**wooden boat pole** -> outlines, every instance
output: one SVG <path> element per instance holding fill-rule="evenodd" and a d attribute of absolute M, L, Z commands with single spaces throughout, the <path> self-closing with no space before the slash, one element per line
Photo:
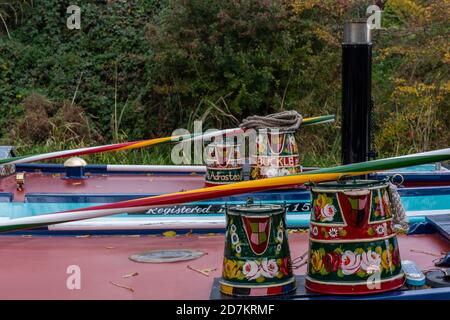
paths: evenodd
<path fill-rule="evenodd" d="M 54 224 L 88 219 L 113 215 L 123 213 L 131 213 L 144 212 L 155 207 L 161 207 L 234 195 L 267 190 L 296 185 L 308 182 L 320 182 L 337 180 L 344 176 L 354 176 L 409 166 L 450 160 L 450 148 L 439 150 L 365 162 L 326 168 L 299 174 L 252 181 L 247 181 L 207 188 L 203 188 L 168 194 L 125 201 L 50 214 L 6 220 L 0 220 L 0 232 L 32 228 Z"/>
<path fill-rule="evenodd" d="M 150 139 L 139 141 L 128 142 L 92 147 L 83 148 L 68 150 L 46 153 L 36 155 L 28 156 L 13 157 L 5 159 L 0 159 L 0 165 L 7 164 L 14 164 L 27 163 L 76 156 L 93 154 L 107 152 L 122 151 L 146 147 L 163 143 L 185 141 L 189 141 L 199 139 L 206 139 L 217 136 L 226 135 L 236 135 L 244 132 L 243 128 L 232 128 L 206 134 L 198 133 Z M 321 116 L 304 119 L 302 124 L 305 126 L 326 123 L 334 121 L 335 117 L 334 115 L 324 115 L 326 116 Z"/>

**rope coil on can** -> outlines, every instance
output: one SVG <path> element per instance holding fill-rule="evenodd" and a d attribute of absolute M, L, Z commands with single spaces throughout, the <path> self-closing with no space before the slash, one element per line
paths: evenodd
<path fill-rule="evenodd" d="M 294 110 L 289 111 L 285 111 L 264 116 L 250 116 L 244 119 L 240 126 L 241 128 L 250 129 L 266 129 L 270 128 L 275 129 L 275 128 L 282 129 L 287 131 L 292 130 L 297 130 L 300 126 L 302 122 L 303 118 L 300 113 Z"/>
<path fill-rule="evenodd" d="M 397 189 L 397 186 L 390 181 L 388 189 L 389 196 L 393 211 L 393 215 L 394 231 L 402 233 L 408 233 L 409 226 L 405 210 L 401 202 L 401 199 Z"/>

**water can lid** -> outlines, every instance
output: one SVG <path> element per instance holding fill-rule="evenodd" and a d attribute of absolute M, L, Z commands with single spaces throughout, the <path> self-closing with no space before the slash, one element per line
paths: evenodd
<path fill-rule="evenodd" d="M 284 211 L 284 207 L 282 205 L 264 204 L 246 204 L 244 205 L 239 205 L 233 206 L 228 208 L 228 213 L 243 214 L 250 215 L 254 214 L 255 215 L 268 214 L 279 213 Z"/>
<path fill-rule="evenodd" d="M 316 184 L 312 184 L 312 190 L 315 191 L 321 190 L 328 191 L 336 190 L 337 191 L 343 191 L 361 189 L 370 189 L 375 188 L 384 187 L 388 185 L 388 180 L 367 180 L 355 179 L 353 180 L 348 180 L 328 182 L 324 182 Z"/>

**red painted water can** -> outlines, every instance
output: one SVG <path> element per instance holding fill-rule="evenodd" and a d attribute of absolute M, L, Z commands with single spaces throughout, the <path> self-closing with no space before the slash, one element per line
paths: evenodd
<path fill-rule="evenodd" d="M 377 293 L 397 289 L 403 285 L 405 278 L 402 268 L 397 238 L 393 228 L 393 213 L 388 192 L 388 183 L 384 181 L 357 180 L 353 181 L 320 183 L 312 187 L 312 208 L 310 226 L 310 238 L 308 268 L 305 285 L 311 291 L 328 294 L 366 294 Z"/>
<path fill-rule="evenodd" d="M 259 130 L 256 137 L 256 144 L 255 149 L 250 158 L 251 162 L 250 179 L 254 180 L 294 174 L 302 172 L 301 171 L 298 148 L 295 138 L 295 131 L 288 131 L 268 129 Z"/>

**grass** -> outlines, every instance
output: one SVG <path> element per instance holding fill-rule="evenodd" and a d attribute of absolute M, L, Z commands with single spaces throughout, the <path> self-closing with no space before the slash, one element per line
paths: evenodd
<path fill-rule="evenodd" d="M 171 160 L 171 152 L 172 148 L 175 144 L 166 143 L 144 148 L 124 151 L 110 152 L 81 156 L 90 164 L 118 164 L 155 165 L 169 165 L 173 164 Z M 81 142 L 69 141 L 58 141 L 54 139 L 49 139 L 45 144 L 28 144 L 22 141 L 18 141 L 15 146 L 19 155 L 34 155 L 44 153 L 95 146 L 95 145 Z M 340 143 L 340 139 L 336 139 L 330 147 L 330 152 L 325 153 L 317 151 L 311 148 L 300 148 L 301 152 L 300 156 L 301 160 L 300 163 L 304 166 L 312 166 L 323 167 L 332 166 L 340 164 L 340 153 L 339 149 Z M 67 159 L 53 159 L 48 161 L 42 161 L 48 163 L 62 163 Z"/>
<path fill-rule="evenodd" d="M 150 164 L 171 164 L 170 156 L 171 144 L 167 144 L 165 145 L 161 145 L 139 149 L 124 151 L 110 152 L 81 156 L 90 164 L 137 164 L 141 165 Z M 23 144 L 16 145 L 19 155 L 31 155 L 57 151 L 87 147 L 93 145 L 88 145 L 77 143 L 55 143 L 51 145 L 34 145 L 34 146 Z M 48 161 L 42 161 L 48 163 L 62 163 L 67 159 L 53 159 Z"/>

